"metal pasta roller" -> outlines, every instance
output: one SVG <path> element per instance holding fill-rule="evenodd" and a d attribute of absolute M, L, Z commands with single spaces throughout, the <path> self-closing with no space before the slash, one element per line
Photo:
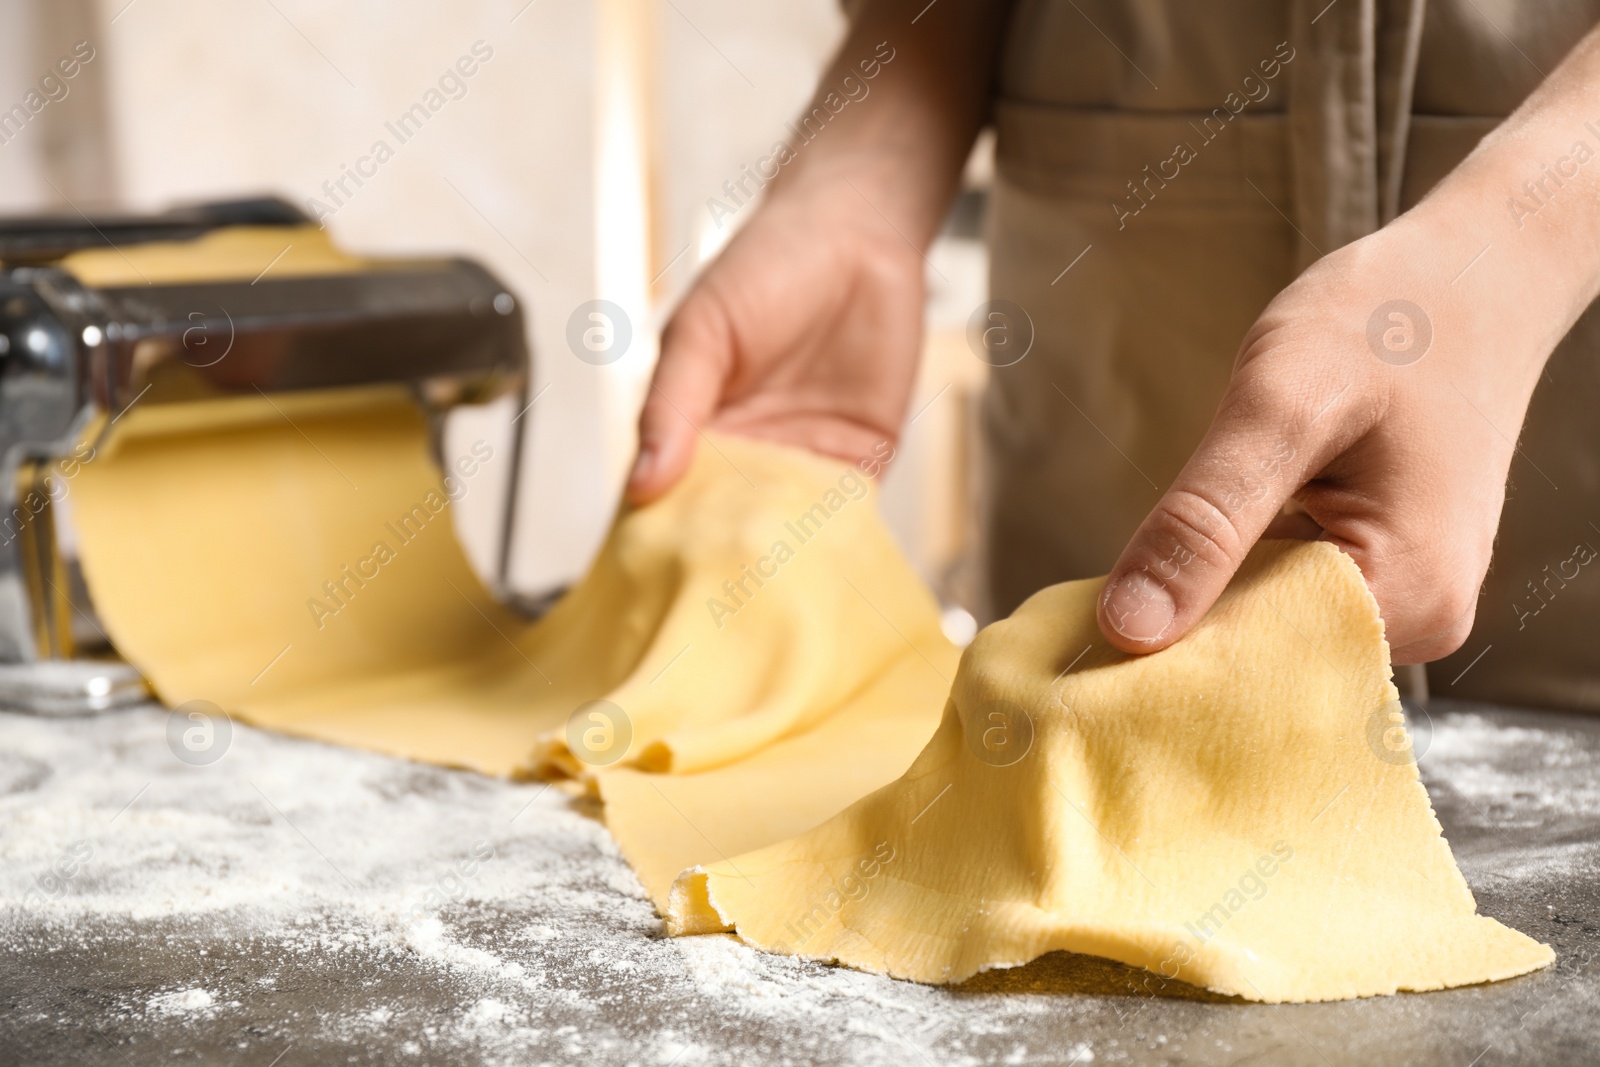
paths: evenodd
<path fill-rule="evenodd" d="M 529 366 L 521 304 L 488 270 L 466 259 L 368 259 L 341 253 L 311 220 L 283 200 L 265 199 L 199 205 L 152 217 L 0 219 L 0 481 L 6 504 L 0 523 L 0 706 L 49 714 L 85 713 L 148 699 L 145 681 L 111 649 L 102 634 L 59 508 L 53 506 L 51 473 L 84 458 L 73 450 L 110 444 L 122 414 L 135 404 L 145 408 L 265 394 L 269 398 L 313 391 L 336 398 L 403 386 L 413 392 L 432 419 L 436 449 L 442 414 L 454 405 L 483 403 L 506 394 L 526 396 Z M 523 425 L 516 419 L 498 570 L 503 593 Z M 210 407 L 225 422 L 233 404 Z"/>

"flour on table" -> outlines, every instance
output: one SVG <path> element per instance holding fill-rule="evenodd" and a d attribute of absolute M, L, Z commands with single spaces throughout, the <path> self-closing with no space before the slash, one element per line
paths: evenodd
<path fill-rule="evenodd" d="M 1081 1064 L 1184 1058 L 1173 1020 L 1186 1020 L 1207 1047 L 1205 1006 L 1123 997 L 958 993 L 762 954 L 727 936 L 665 940 L 658 918 L 603 827 L 554 788 L 500 781 L 269 734 L 236 723 L 230 751 L 210 768 L 182 764 L 165 746 L 166 712 L 140 709 L 88 718 L 50 721 L 0 712 L 0 959 L 47 958 L 49 976 L 75 958 L 86 974 L 100 974 L 108 950 L 160 959 L 130 973 L 146 979 L 112 996 L 105 1016 L 150 1027 L 178 1046 L 213 1028 L 244 1035 L 238 1059 L 269 1063 L 291 1043 L 303 1054 L 318 1040 L 358 1047 L 388 1041 L 397 1062 L 717 1064 L 824 1063 L 918 1067 L 986 1063 Z M 1600 753 L 1556 740 L 1550 765 L 1518 780 L 1493 771 L 1492 753 L 1537 740 L 1474 714 L 1435 712 L 1435 732 L 1422 767 L 1432 789 L 1455 788 L 1486 812 L 1515 821 L 1541 812 L 1562 825 L 1600 818 Z M 1468 879 L 1499 883 L 1504 860 L 1541 877 L 1522 834 L 1497 834 L 1488 821 L 1475 837 L 1451 836 Z M 307 1003 L 292 1000 L 308 974 L 345 981 Z M 38 891 L 59 862 L 74 869 L 53 900 Z M 764 1043 L 759 1058 L 731 1045 L 728 1032 Z M 460 873 L 479 841 L 494 853 Z M 416 915 L 431 888 L 447 903 Z M 45 1005 L 73 1003 L 61 989 Z"/>

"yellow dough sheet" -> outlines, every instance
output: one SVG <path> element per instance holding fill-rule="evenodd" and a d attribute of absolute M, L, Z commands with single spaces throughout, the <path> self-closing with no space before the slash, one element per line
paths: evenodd
<path fill-rule="evenodd" d="M 651 897 L 664 911 L 674 879 L 687 866 L 729 858 L 803 832 L 886 783 L 912 762 L 936 729 L 958 657 L 951 646 L 928 662 L 915 655 L 901 656 L 889 670 L 841 710 L 810 729 L 739 762 L 697 774 L 663 776 L 624 768 L 597 776 L 607 824 Z"/>
<path fill-rule="evenodd" d="M 581 776 L 604 802 L 607 823 L 675 934 L 732 930 L 751 944 L 938 983 L 1064 948 L 1110 957 L 1256 1000 L 1307 1000 L 1446 986 L 1518 974 L 1550 961 L 1550 950 L 1481 916 L 1452 860 L 1412 763 L 1369 739 L 1396 727 L 1381 622 L 1353 563 L 1329 546 L 1264 545 L 1196 633 L 1165 652 L 1134 660 L 1107 649 L 1094 626 L 1095 581 L 1046 589 L 960 656 L 939 631 L 937 606 L 878 518 L 870 481 L 852 466 L 741 438 L 709 437 L 684 482 L 649 508 L 622 508 L 587 576 L 539 623 L 529 623 L 497 604 L 472 573 L 452 531 L 447 487 L 429 453 L 427 424 L 408 399 L 384 394 L 258 398 L 132 408 L 69 482 L 86 579 L 111 639 L 171 706 L 202 698 L 263 727 L 491 773 Z"/>
<path fill-rule="evenodd" d="M 1186 639 L 1152 656 L 1128 657 L 1106 646 L 1094 621 L 1101 579 L 1062 584 L 1037 593 L 1009 619 L 985 629 L 965 653 L 940 728 L 903 776 L 812 830 L 780 843 L 687 871 L 673 888 L 666 921 L 675 935 L 731 930 L 755 946 L 927 982 L 954 982 L 1060 948 L 1115 959 L 1228 994 L 1270 1002 L 1327 1000 L 1476 983 L 1521 974 L 1552 962 L 1550 948 L 1481 915 L 1442 835 L 1404 737 L 1377 608 L 1353 561 L 1326 543 L 1264 542 L 1217 605 Z"/>
<path fill-rule="evenodd" d="M 584 581 L 536 625 L 498 606 L 472 573 L 452 531 L 446 489 L 427 449 L 427 426 L 407 400 L 369 396 L 352 408 L 324 395 L 132 409 L 120 420 L 114 448 L 102 448 L 71 482 L 85 575 L 116 648 L 144 672 L 169 706 L 202 698 L 263 727 L 496 774 L 608 774 L 602 790 L 613 830 L 663 907 L 673 875 L 726 849 L 742 851 L 803 830 L 895 777 L 932 733 L 958 656 L 938 628 L 938 608 L 878 519 L 870 481 L 855 469 L 805 453 L 745 439 L 712 438 L 682 485 L 651 509 L 624 509 Z M 217 426 L 218 403 L 242 407 Z M 634 766 L 686 776 L 630 774 Z M 699 827 L 685 835 L 682 811 Z"/>
<path fill-rule="evenodd" d="M 96 248 L 76 252 L 64 258 L 59 265 L 90 287 L 127 287 L 154 284 L 178 284 L 198 281 L 255 280 L 265 273 L 272 278 L 342 274 L 381 267 L 381 262 L 362 259 L 339 250 L 320 226 L 309 225 L 293 227 L 228 227 L 190 240 L 148 243 L 126 248 Z"/>

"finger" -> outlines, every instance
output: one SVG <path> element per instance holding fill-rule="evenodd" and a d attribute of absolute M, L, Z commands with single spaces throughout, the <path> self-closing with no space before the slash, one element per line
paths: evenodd
<path fill-rule="evenodd" d="M 1303 484 L 1307 462 L 1304 452 L 1281 428 L 1288 419 L 1269 417 L 1263 406 L 1236 399 L 1223 407 L 1195 454 L 1134 535 L 1109 576 L 1099 603 L 1099 626 L 1110 644 L 1126 652 L 1145 653 L 1167 647 L 1188 632 L 1208 611 L 1289 496 Z"/>
<path fill-rule="evenodd" d="M 1265 539 L 1316 540 L 1322 537 L 1325 531 L 1311 516 L 1302 510 L 1293 509 L 1294 500 L 1290 500 L 1279 514 L 1274 516 L 1261 536 Z"/>
<path fill-rule="evenodd" d="M 627 483 L 626 496 L 631 503 L 644 504 L 662 495 L 684 475 L 692 460 L 700 431 L 716 409 L 732 359 L 730 335 L 720 316 L 692 298 L 666 328 L 662 343 L 662 353 L 640 416 L 640 449 Z"/>

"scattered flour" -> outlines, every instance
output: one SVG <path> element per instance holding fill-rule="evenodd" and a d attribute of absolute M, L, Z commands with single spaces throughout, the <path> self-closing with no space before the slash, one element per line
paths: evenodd
<path fill-rule="evenodd" d="M 1026 1046 L 1023 1063 L 1057 1063 L 1054 1043 L 1006 1039 L 1018 1028 L 1086 1013 L 1087 1000 L 1064 1012 L 1059 997 L 963 995 L 754 951 L 729 936 L 666 940 L 652 906 L 602 825 L 554 787 L 507 782 L 269 734 L 236 723 L 230 751 L 210 768 L 182 764 L 165 747 L 165 712 L 142 709 L 81 719 L 49 720 L 0 713 L 0 790 L 0 867 L 0 955 L 39 945 L 94 953 L 97 940 L 173 928 L 203 948 L 161 963 L 131 1002 L 139 1013 L 165 1026 L 221 1025 L 243 1008 L 298 987 L 282 978 L 310 967 L 372 976 L 284 1029 L 267 1061 L 288 1041 L 389 1042 L 398 1055 L 451 1059 L 468 1049 L 487 1062 L 631 1062 L 689 1067 L 714 1063 L 978 1064 Z M 92 852 L 56 896 L 19 903 L 78 841 Z M 200 964 L 231 953 L 251 955 L 262 969 L 225 986 Z M 407 985 L 370 995 L 384 975 L 418 975 L 444 1007 L 425 1016 Z M 470 877 L 446 878 L 460 860 L 486 851 Z M 423 907 L 429 891 L 444 885 L 454 894 L 441 908 Z M 763 1050 L 753 1056 L 734 1047 L 752 1040 Z"/>
<path fill-rule="evenodd" d="M 210 1008 L 214 1002 L 212 994 L 201 988 L 191 988 L 163 994 L 153 997 L 147 1002 L 146 1009 L 149 1013 L 165 1016 L 185 1015 Z"/>
<path fill-rule="evenodd" d="M 141 709 L 80 719 L 47 720 L 0 713 L 0 958 L 97 957 L 107 943 L 128 944 L 151 930 L 169 950 L 130 979 L 111 1015 L 197 1035 L 212 1026 L 235 1034 L 254 1006 L 303 995 L 309 973 L 330 984 L 307 1006 L 268 1027 L 252 1057 L 268 1063 L 288 1044 L 384 1048 L 400 1062 L 631 1063 L 672 1067 L 760 1062 L 900 1067 L 1117 1062 L 1176 1062 L 1187 1006 L 1173 1002 L 1131 1012 L 1101 997 L 951 992 L 757 952 L 730 936 L 666 939 L 654 910 L 602 825 L 556 788 L 500 781 L 237 727 L 228 753 L 209 768 L 183 764 L 166 748 L 164 711 Z M 1478 843 L 1457 851 L 1472 878 L 1474 856 L 1524 838 L 1504 826 L 1592 825 L 1600 816 L 1600 755 L 1591 739 L 1501 724 L 1467 711 L 1439 713 L 1422 769 L 1483 815 Z M 1525 847 L 1510 876 L 1535 878 L 1549 856 Z M 1594 867 L 1587 835 L 1576 835 L 1560 862 Z M 459 862 L 493 849 L 467 876 L 449 877 Z"/>
<path fill-rule="evenodd" d="M 1559 731 L 1499 725 L 1479 713 L 1453 713 L 1442 719 L 1450 728 L 1436 732 L 1421 763 L 1424 769 L 1447 779 L 1456 792 L 1482 804 L 1516 805 L 1520 817 L 1534 822 L 1552 816 L 1578 816 L 1590 819 L 1600 818 L 1600 753 L 1593 745 L 1580 743 L 1579 735 Z"/>

